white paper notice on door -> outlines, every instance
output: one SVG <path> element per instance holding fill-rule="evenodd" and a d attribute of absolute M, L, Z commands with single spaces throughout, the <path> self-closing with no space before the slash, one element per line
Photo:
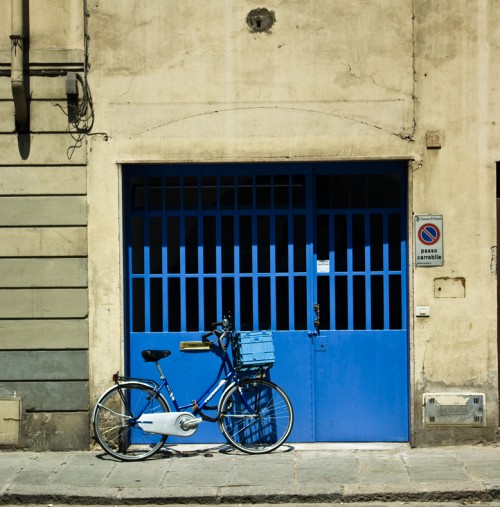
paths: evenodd
<path fill-rule="evenodd" d="M 328 260 L 317 260 L 317 273 L 329 273 L 330 271 L 330 261 Z"/>

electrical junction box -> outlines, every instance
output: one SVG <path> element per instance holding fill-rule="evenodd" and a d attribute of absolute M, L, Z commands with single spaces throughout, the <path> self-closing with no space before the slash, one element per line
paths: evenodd
<path fill-rule="evenodd" d="M 441 132 L 437 131 L 430 131 L 426 133 L 426 143 L 427 149 L 441 149 L 442 145 L 442 140 L 443 136 Z"/>
<path fill-rule="evenodd" d="M 21 405 L 21 398 L 12 397 L 10 398 L 0 399 L 0 446 L 15 447 L 20 444 Z"/>
<path fill-rule="evenodd" d="M 77 97 L 78 95 L 78 90 L 77 77 L 75 72 L 68 72 L 66 78 L 66 94 L 69 96 L 73 97 Z"/>
<path fill-rule="evenodd" d="M 415 313 L 416 317 L 430 317 L 430 307 L 428 306 L 416 306 L 416 310 Z"/>
<path fill-rule="evenodd" d="M 485 425 L 484 402 L 484 394 L 468 393 L 423 393 L 423 420 L 424 424 L 435 425 L 462 425 L 481 426 Z"/>

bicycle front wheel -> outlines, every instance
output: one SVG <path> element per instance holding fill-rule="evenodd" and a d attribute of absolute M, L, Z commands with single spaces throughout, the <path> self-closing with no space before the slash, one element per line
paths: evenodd
<path fill-rule="evenodd" d="M 171 412 L 166 400 L 149 385 L 135 382 L 128 382 L 116 385 L 103 394 L 98 401 L 94 410 L 93 425 L 95 437 L 103 449 L 112 456 L 125 461 L 136 461 L 145 459 L 159 450 L 167 439 L 167 435 L 159 435 L 146 432 L 137 424 L 137 418 L 144 414 Z"/>
<path fill-rule="evenodd" d="M 278 448 L 288 437 L 292 428 L 294 418 L 292 405 L 284 391 L 274 383 L 261 379 L 247 379 L 240 382 L 240 387 L 235 385 L 227 390 L 222 396 L 219 407 L 219 426 L 221 431 L 230 443 L 239 450 L 252 454 L 268 453 Z"/>

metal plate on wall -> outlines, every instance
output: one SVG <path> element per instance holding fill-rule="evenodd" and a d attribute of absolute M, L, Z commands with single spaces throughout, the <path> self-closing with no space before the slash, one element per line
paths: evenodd
<path fill-rule="evenodd" d="M 484 394 L 470 393 L 424 393 L 423 398 L 423 420 L 424 424 L 448 425 L 485 425 L 484 408 Z"/>

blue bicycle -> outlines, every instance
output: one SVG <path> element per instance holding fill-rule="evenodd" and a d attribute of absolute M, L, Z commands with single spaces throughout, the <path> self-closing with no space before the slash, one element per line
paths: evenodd
<path fill-rule="evenodd" d="M 169 435 L 187 437 L 191 436 L 202 422 L 217 422 L 222 433 L 230 444 L 242 451 L 252 454 L 268 453 L 276 449 L 285 442 L 292 428 L 294 418 L 293 409 L 288 397 L 280 387 L 266 379 L 266 369 L 272 366 L 273 358 L 266 363 L 260 356 L 257 361 L 245 359 L 241 344 L 241 334 L 232 330 L 231 321 L 229 317 L 213 324 L 213 330 L 203 335 L 201 342 L 181 342 L 181 349 L 187 350 L 203 348 L 214 352 L 221 360 L 221 365 L 215 380 L 205 392 L 194 401 L 186 405 L 179 405 L 158 362 L 172 354 L 170 350 L 143 350 L 142 356 L 146 362 L 155 362 L 161 383 L 152 380 L 127 378 L 114 375 L 115 385 L 106 391 L 97 402 L 93 412 L 93 427 L 96 440 L 107 453 L 121 460 L 130 461 L 144 460 L 159 451 Z M 209 406 L 210 401 L 222 390 L 222 394 L 217 406 Z M 171 411 L 170 405 L 162 393 L 164 388 L 167 392 L 175 410 Z M 206 411 L 215 411 L 215 417 L 209 416 Z M 208 339 L 213 335 L 215 340 Z"/>

